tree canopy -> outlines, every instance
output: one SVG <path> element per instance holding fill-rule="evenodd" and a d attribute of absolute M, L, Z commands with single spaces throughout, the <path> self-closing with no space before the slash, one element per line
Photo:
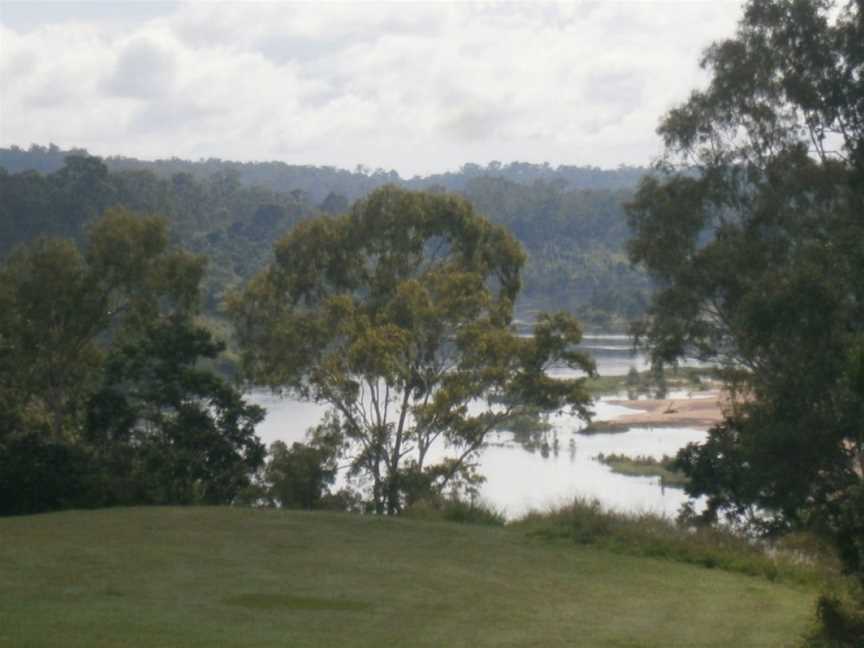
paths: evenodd
<path fill-rule="evenodd" d="M 489 431 L 501 422 L 529 411 L 570 408 L 585 416 L 589 400 L 581 378 L 551 379 L 544 371 L 555 362 L 588 374 L 594 371 L 591 361 L 573 348 L 582 336 L 576 320 L 564 313 L 540 316 L 531 337 L 519 336 L 512 327 L 513 305 L 519 290 L 524 254 L 510 233 L 476 215 L 469 203 L 453 195 L 409 192 L 390 186 L 375 191 L 344 215 L 318 218 L 301 223 L 275 246 L 275 261 L 232 300 L 231 308 L 248 376 L 255 382 L 333 406 L 347 441 L 352 473 L 369 479 L 371 501 L 376 511 L 398 512 L 407 501 L 439 490 L 468 473 L 471 457 L 482 447 Z M 450 448 L 446 456 L 430 451 L 437 440 Z"/>
<path fill-rule="evenodd" d="M 82 251 L 71 240 L 41 238 L 14 251 L 0 268 L 0 513 L 32 512 L 72 505 L 145 502 L 176 503 L 194 502 L 230 503 L 263 460 L 263 448 L 254 433 L 254 425 L 264 416 L 260 408 L 247 405 L 233 387 L 199 365 L 201 360 L 215 358 L 225 347 L 194 322 L 205 260 L 169 246 L 165 221 L 116 207 L 92 223 Z"/>
<path fill-rule="evenodd" d="M 820 0 L 749 1 L 735 37 L 712 45 L 701 62 L 710 74 L 710 84 L 667 114 L 659 130 L 667 148 L 654 177 L 644 179 L 629 210 L 635 237 L 630 246 L 631 259 L 646 266 L 661 286 L 640 329 L 656 361 L 673 361 L 688 353 L 721 363 L 736 400 L 722 424 L 711 431 L 706 444 L 689 446 L 678 459 L 691 479 L 690 494 L 708 496 L 708 515 L 726 514 L 770 530 L 805 525 L 826 531 L 836 540 L 848 567 L 864 575 L 864 272 L 864 18 L 860 1 L 840 5 Z"/>
<path fill-rule="evenodd" d="M 0 390 L 16 403 L 19 411 L 45 411 L 54 437 L 75 436 L 79 427 L 81 396 L 93 387 L 106 352 L 105 335 L 118 338 L 137 333 L 146 322 L 167 311 L 189 314 L 198 300 L 198 284 L 203 272 L 203 260 L 180 251 L 168 251 L 165 224 L 157 219 L 141 219 L 124 209 L 109 210 L 91 229 L 84 254 L 68 239 L 37 239 L 31 246 L 17 249 L 0 269 L 0 347 L 4 351 L 1 357 Z"/>

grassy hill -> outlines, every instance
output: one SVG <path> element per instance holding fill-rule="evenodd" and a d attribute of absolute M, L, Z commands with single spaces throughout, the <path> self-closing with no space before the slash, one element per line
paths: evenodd
<path fill-rule="evenodd" d="M 771 583 L 766 580 L 665 561 L 625 556 L 571 543 L 533 538 L 518 528 L 497 528 L 335 514 L 216 508 L 142 508 L 63 513 L 0 519 L 0 646 L 126 647 L 215 646 L 576 646 L 599 647 L 792 646 L 811 623 L 814 592 Z"/>

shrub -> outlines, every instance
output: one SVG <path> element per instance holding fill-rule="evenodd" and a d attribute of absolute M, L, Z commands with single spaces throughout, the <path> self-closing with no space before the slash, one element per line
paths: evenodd
<path fill-rule="evenodd" d="M 781 545 L 769 545 L 738 533 L 731 529 L 705 526 L 695 527 L 677 524 L 668 518 L 651 514 L 630 514 L 607 510 L 596 500 L 577 499 L 568 506 L 543 513 L 533 512 L 513 524 L 534 536 L 549 539 L 566 539 L 581 544 L 591 544 L 616 552 L 639 556 L 670 560 L 757 576 L 772 580 L 782 580 L 809 584 L 824 583 L 826 571 L 833 575 L 837 565 L 823 563 L 819 556 L 814 556 L 814 562 L 801 561 L 799 553 L 784 550 Z"/>
<path fill-rule="evenodd" d="M 482 501 L 466 501 L 453 497 L 447 498 L 428 498 L 417 501 L 403 511 L 402 515 L 408 518 L 426 520 L 441 520 L 467 524 L 476 524 L 490 526 L 503 526 L 506 520 L 502 512 Z"/>
<path fill-rule="evenodd" d="M 840 595 L 834 592 L 821 594 L 817 602 L 817 613 L 820 624 L 818 634 L 811 639 L 809 646 L 829 646 L 833 648 L 861 648 L 864 644 L 864 607 L 860 598 L 852 595 Z"/>
<path fill-rule="evenodd" d="M 97 471 L 88 453 L 79 447 L 59 441 L 49 440 L 33 432 L 19 435 L 11 435 L 0 443 L 0 515 L 30 514 L 74 507 L 96 506 L 101 503 L 94 492 Z"/>

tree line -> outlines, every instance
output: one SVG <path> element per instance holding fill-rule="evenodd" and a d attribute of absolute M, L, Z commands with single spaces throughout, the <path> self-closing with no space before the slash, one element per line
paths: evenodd
<path fill-rule="evenodd" d="M 379 184 L 377 180 L 346 196 L 331 190 L 316 203 L 311 193 L 294 185 L 290 175 L 276 188 L 248 184 L 234 165 L 195 163 L 172 165 L 154 164 L 147 169 L 122 166 L 78 152 L 68 155 L 58 168 L 50 172 L 24 171 L 20 167 L 51 168 L 63 152 L 53 147 L 31 147 L 30 151 L 1 150 L 0 167 L 5 162 L 13 172 L 0 173 L 0 259 L 17 245 L 41 236 L 60 236 L 82 241 L 88 223 L 110 206 L 122 205 L 135 211 L 163 215 L 169 223 L 172 240 L 210 259 L 203 282 L 205 294 L 203 309 L 209 316 L 220 317 L 221 304 L 230 290 L 246 281 L 268 262 L 275 242 L 298 223 L 313 216 L 347 212 L 355 195 L 365 195 Z M 522 180 L 492 175 L 496 169 L 521 168 L 517 165 L 480 167 L 459 175 L 459 183 L 450 183 L 486 217 L 509 228 L 526 249 L 528 259 L 522 272 L 524 286 L 515 308 L 522 318 L 531 319 L 532 311 L 564 307 L 592 328 L 623 330 L 628 320 L 644 312 L 652 286 L 646 275 L 629 264 L 624 247 L 630 232 L 623 206 L 632 196 L 632 189 L 582 189 L 549 179 L 541 173 L 510 174 Z M 315 181 L 324 189 L 336 170 L 310 168 L 323 177 Z M 416 182 L 438 193 L 448 186 Z"/>
<path fill-rule="evenodd" d="M 343 197 L 351 203 L 386 184 L 394 184 L 408 189 L 425 190 L 437 187 L 453 192 L 462 192 L 470 181 L 479 178 L 496 178 L 522 185 L 543 182 L 558 185 L 567 190 L 613 190 L 632 189 L 649 170 L 644 167 L 623 165 L 616 169 L 603 169 L 591 166 L 537 164 L 522 162 L 503 163 L 496 161 L 485 164 L 466 163 L 457 170 L 403 179 L 395 170 L 373 169 L 360 165 L 352 171 L 328 166 L 292 165 L 281 162 L 239 162 L 214 158 L 198 161 L 170 158 L 150 161 L 121 156 L 108 156 L 103 160 L 112 172 L 129 171 L 150 171 L 165 179 L 182 172 L 203 181 L 213 175 L 234 175 L 243 185 L 264 187 L 276 192 L 301 191 L 314 203 L 320 204 L 331 194 Z M 32 170 L 52 174 L 61 168 L 67 155 L 88 155 L 85 149 L 62 149 L 54 144 L 44 145 L 33 144 L 27 149 L 15 146 L 0 149 L 0 165 L 10 173 Z"/>

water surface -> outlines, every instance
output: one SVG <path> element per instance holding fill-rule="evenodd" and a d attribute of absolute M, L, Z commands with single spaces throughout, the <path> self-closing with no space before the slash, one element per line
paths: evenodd
<path fill-rule="evenodd" d="M 480 490 L 481 497 L 513 519 L 529 511 L 563 504 L 577 496 L 595 498 L 607 506 L 626 511 L 659 513 L 673 516 L 687 499 L 682 490 L 661 487 L 657 478 L 616 475 L 594 458 L 599 454 L 619 453 L 631 456 L 646 455 L 659 458 L 664 455 L 672 455 L 689 442 L 697 442 L 705 439 L 705 431 L 689 428 L 634 428 L 625 433 L 583 435 L 578 433 L 585 423 L 565 412 L 549 417 L 554 429 L 544 440 L 528 449 L 507 432 L 493 433 L 478 459 L 478 471 L 487 478 Z M 306 430 L 319 422 L 326 410 L 325 406 L 277 397 L 265 392 L 253 392 L 250 398 L 268 409 L 267 417 L 257 429 L 266 444 L 278 439 L 289 443 L 304 440 Z M 644 355 L 632 353 L 627 336 L 586 336 L 585 349 L 594 356 L 600 375 L 624 375 L 632 366 L 641 370 L 648 366 Z M 634 410 L 600 400 L 595 403 L 596 420 L 610 420 Z M 437 447 L 430 459 L 444 456 L 446 449 Z M 557 375 L 572 375 L 567 370 L 551 372 Z M 673 397 L 680 398 L 687 396 L 682 392 Z"/>

